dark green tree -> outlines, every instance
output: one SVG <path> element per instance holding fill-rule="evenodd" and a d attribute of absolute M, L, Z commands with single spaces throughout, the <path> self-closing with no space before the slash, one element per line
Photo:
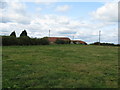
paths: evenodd
<path fill-rule="evenodd" d="M 39 40 L 41 45 L 49 45 L 49 42 L 47 37 L 43 37 L 45 38 L 42 38 Z"/>
<path fill-rule="evenodd" d="M 20 34 L 20 38 L 22 36 L 27 36 L 27 31 L 25 30 L 21 32 L 23 33 Z"/>
<path fill-rule="evenodd" d="M 11 36 L 17 37 L 16 36 L 16 34 L 14 30 L 10 35 Z"/>
<path fill-rule="evenodd" d="M 18 42 L 16 37 L 10 36 L 2 36 L 2 45 L 5 46 L 14 45 L 18 45 Z"/>
<path fill-rule="evenodd" d="M 65 41 L 63 40 L 58 39 L 54 42 L 57 44 L 65 44 Z"/>
<path fill-rule="evenodd" d="M 18 44 L 21 45 L 31 45 L 31 38 L 30 38 L 26 36 L 24 36 L 17 38 L 18 40 Z"/>

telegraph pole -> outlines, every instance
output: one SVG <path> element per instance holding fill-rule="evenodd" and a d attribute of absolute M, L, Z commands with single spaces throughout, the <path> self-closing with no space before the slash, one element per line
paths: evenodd
<path fill-rule="evenodd" d="M 50 29 L 49 31 L 49 38 L 50 36 Z"/>
<path fill-rule="evenodd" d="M 73 35 L 73 39 L 74 41 L 74 37 Z"/>
<path fill-rule="evenodd" d="M 101 31 L 99 31 L 99 45 L 100 45 L 101 33 Z"/>

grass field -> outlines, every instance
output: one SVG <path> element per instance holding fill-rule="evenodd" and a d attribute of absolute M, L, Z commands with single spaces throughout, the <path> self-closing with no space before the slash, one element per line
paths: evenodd
<path fill-rule="evenodd" d="M 108 46 L 99 46 L 79 45 L 48 45 L 44 46 L 3 46 L 3 51 L 2 56 L 3 62 L 2 60 L 3 66 L 3 88 L 117 88 L 118 86 L 118 47 Z"/>

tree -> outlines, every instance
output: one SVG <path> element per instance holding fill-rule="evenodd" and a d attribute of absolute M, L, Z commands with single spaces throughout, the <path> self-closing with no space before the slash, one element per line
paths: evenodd
<path fill-rule="evenodd" d="M 16 36 L 16 34 L 14 30 L 10 35 L 11 36 L 17 37 Z"/>
<path fill-rule="evenodd" d="M 17 38 L 18 40 L 18 44 L 21 45 L 31 45 L 31 38 L 30 38 L 26 36 L 24 36 Z"/>
<path fill-rule="evenodd" d="M 57 44 L 65 44 L 65 41 L 63 40 L 58 39 L 54 42 Z"/>
<path fill-rule="evenodd" d="M 10 36 L 2 36 L 2 45 L 5 46 L 14 45 L 18 45 L 18 42 L 16 37 Z"/>
<path fill-rule="evenodd" d="M 27 36 L 27 33 L 25 29 L 23 32 L 22 30 L 22 34 L 21 32 L 20 37 L 23 36 Z"/>
<path fill-rule="evenodd" d="M 41 45 L 49 45 L 49 42 L 47 37 L 43 37 L 45 38 L 42 38 L 39 40 Z"/>

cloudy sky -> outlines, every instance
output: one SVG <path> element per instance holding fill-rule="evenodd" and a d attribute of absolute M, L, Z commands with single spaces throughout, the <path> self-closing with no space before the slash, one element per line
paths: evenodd
<path fill-rule="evenodd" d="M 102 1 L 103 2 L 91 1 L 82 2 L 85 0 L 78 2 L 78 0 L 75 2 L 67 2 L 69 1 L 63 2 L 64 1 L 56 2 L 58 1 L 52 2 L 41 2 L 37 0 L 31 1 L 26 1 L 21 2 L 18 0 L 4 0 L 4 2 L 0 0 L 0 35 L 9 35 L 14 30 L 19 38 L 20 33 L 25 29 L 28 33 L 28 36 L 33 37 L 37 37 L 39 38 L 44 37 L 49 35 L 49 30 L 51 30 L 51 36 L 56 37 L 54 36 L 63 37 L 68 37 L 72 39 L 74 35 L 74 39 L 86 41 L 87 43 L 91 43 L 99 41 L 98 40 L 99 31 L 101 31 L 101 42 L 118 43 L 118 2 L 114 1 L 115 2 L 110 2 L 111 0 L 106 2 Z"/>

